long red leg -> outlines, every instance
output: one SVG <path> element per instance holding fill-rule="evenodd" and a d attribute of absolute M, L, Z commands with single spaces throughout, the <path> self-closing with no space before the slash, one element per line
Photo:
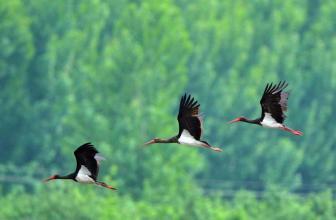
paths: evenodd
<path fill-rule="evenodd" d="M 222 149 L 217 147 L 210 147 L 213 151 L 218 152 L 222 152 Z"/>
<path fill-rule="evenodd" d="M 284 126 L 282 129 L 291 133 L 298 136 L 303 136 L 303 133 L 301 131 L 295 130 L 289 128 Z"/>
<path fill-rule="evenodd" d="M 221 150 L 220 148 L 211 146 L 204 143 L 202 146 L 206 148 L 210 148 L 212 150 L 216 152 L 222 152 L 222 148 Z"/>
<path fill-rule="evenodd" d="M 95 184 L 109 189 L 116 190 L 117 190 L 117 189 L 111 186 L 110 186 L 103 182 L 95 182 Z"/>

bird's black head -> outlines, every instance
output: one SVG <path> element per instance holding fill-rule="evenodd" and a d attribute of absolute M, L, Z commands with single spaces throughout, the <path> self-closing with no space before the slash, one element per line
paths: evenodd
<path fill-rule="evenodd" d="M 239 117 L 235 119 L 234 119 L 227 123 L 243 122 L 246 122 L 248 120 L 246 118 L 242 116 L 243 117 Z"/>
<path fill-rule="evenodd" d="M 59 179 L 60 176 L 58 174 L 54 174 L 56 175 L 53 175 L 48 178 L 43 181 L 46 182 L 47 182 L 51 180 Z"/>
<path fill-rule="evenodd" d="M 158 138 L 153 138 L 153 139 L 145 143 L 146 146 L 149 145 L 157 143 L 159 143 L 160 139 Z"/>

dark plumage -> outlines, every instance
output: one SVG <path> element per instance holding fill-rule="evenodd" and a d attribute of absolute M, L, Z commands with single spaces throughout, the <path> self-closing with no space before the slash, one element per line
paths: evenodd
<path fill-rule="evenodd" d="M 202 134 L 202 124 L 201 120 L 199 116 L 199 110 L 200 104 L 189 95 L 188 97 L 186 94 L 181 98 L 180 102 L 179 113 L 177 118 L 179 123 L 179 131 L 178 136 L 180 136 L 183 130 L 184 129 L 188 130 L 191 135 L 197 140 L 200 140 L 200 138 Z"/>
<path fill-rule="evenodd" d="M 283 123 L 286 117 L 287 116 L 283 113 L 288 110 L 287 109 L 287 104 L 289 92 L 283 92 L 283 90 L 289 85 L 285 81 L 281 82 L 281 80 L 277 85 L 275 84 L 267 84 L 261 99 L 260 102 L 262 109 L 262 114 L 261 118 L 264 118 L 266 111 L 266 113 L 270 113 L 273 118 L 279 123 Z"/>
<path fill-rule="evenodd" d="M 110 186 L 103 182 L 98 182 L 97 179 L 99 171 L 99 161 L 105 159 L 99 155 L 97 149 L 90 143 L 85 143 L 76 149 L 74 152 L 77 164 L 76 165 L 76 169 L 74 172 L 64 176 L 54 175 L 44 181 L 48 181 L 58 179 L 70 179 L 77 182 L 84 183 L 88 183 L 94 184 L 108 188 L 116 190 L 114 187 Z"/>
<path fill-rule="evenodd" d="M 301 131 L 291 129 L 285 126 L 283 123 L 286 117 L 285 113 L 287 110 L 287 104 L 289 93 L 282 91 L 289 85 L 285 81 L 281 81 L 277 84 L 270 83 L 265 86 L 264 92 L 260 101 L 261 107 L 262 108 L 261 117 L 253 120 L 243 117 L 239 117 L 229 122 L 231 123 L 238 122 L 243 122 L 260 125 L 264 127 L 275 128 L 284 130 L 290 132 L 295 135 L 304 135 Z"/>
<path fill-rule="evenodd" d="M 81 166 L 82 165 L 86 167 L 91 173 L 90 177 L 91 176 L 95 181 L 97 179 L 99 170 L 98 162 L 95 158 L 95 155 L 99 153 L 94 146 L 90 143 L 86 143 L 78 147 L 74 152 L 74 156 L 75 154 L 77 164 L 75 173 L 76 172 L 78 172 L 80 170 Z"/>
<path fill-rule="evenodd" d="M 184 144 L 192 146 L 198 146 L 202 147 L 209 148 L 215 151 L 221 151 L 221 148 L 214 147 L 209 144 L 205 141 L 201 140 L 200 139 L 202 135 L 202 121 L 199 115 L 199 110 L 200 104 L 192 97 L 190 95 L 184 94 L 181 98 L 180 102 L 179 111 L 177 119 L 179 124 L 179 131 L 177 135 L 167 139 L 155 138 L 144 144 L 147 145 L 158 143 L 171 143 Z"/>

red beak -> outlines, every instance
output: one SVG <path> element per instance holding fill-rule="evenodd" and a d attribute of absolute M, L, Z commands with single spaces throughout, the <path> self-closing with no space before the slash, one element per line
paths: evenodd
<path fill-rule="evenodd" d="M 56 175 L 54 175 L 42 181 L 44 182 L 48 182 L 48 181 L 56 179 L 55 176 Z"/>
<path fill-rule="evenodd" d="M 117 189 L 111 186 L 109 186 L 105 187 L 113 190 L 117 190 Z"/>
<path fill-rule="evenodd" d="M 152 140 L 147 142 L 143 145 L 147 146 L 155 143 L 155 142 L 156 141 Z"/>
<path fill-rule="evenodd" d="M 230 124 L 237 122 L 241 121 L 240 120 L 240 118 L 237 118 L 233 120 L 228 122 Z"/>

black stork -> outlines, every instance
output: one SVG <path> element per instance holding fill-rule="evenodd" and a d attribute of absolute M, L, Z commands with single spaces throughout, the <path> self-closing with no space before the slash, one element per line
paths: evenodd
<path fill-rule="evenodd" d="M 110 186 L 103 182 L 98 182 L 97 180 L 99 168 L 100 161 L 104 159 L 98 152 L 94 146 L 90 143 L 85 143 L 79 147 L 73 152 L 76 158 L 77 164 L 75 172 L 69 174 L 64 176 L 57 175 L 57 174 L 52 176 L 45 180 L 46 182 L 51 180 L 60 179 L 70 179 L 77 182 L 81 183 L 90 184 L 94 184 L 111 189 L 116 190 L 116 188 Z"/>
<path fill-rule="evenodd" d="M 180 101 L 179 111 L 177 119 L 179 124 L 179 131 L 177 135 L 170 138 L 166 139 L 155 138 L 144 144 L 147 145 L 158 143 L 172 143 L 183 144 L 187 145 L 207 148 L 217 152 L 223 151 L 220 148 L 214 147 L 207 143 L 206 141 L 200 140 L 202 133 L 202 121 L 200 117 L 199 112 L 200 104 L 189 95 L 185 94 L 183 95 Z"/>
<path fill-rule="evenodd" d="M 296 130 L 286 127 L 283 123 L 286 117 L 287 116 L 283 113 L 287 111 L 287 104 L 289 93 L 283 91 L 289 84 L 284 81 L 280 81 L 277 85 L 272 83 L 266 85 L 263 95 L 260 101 L 262 112 L 261 117 L 253 120 L 248 119 L 244 117 L 239 117 L 229 122 L 230 123 L 239 122 L 243 122 L 260 125 L 264 127 L 280 129 L 286 131 L 291 132 L 292 134 L 301 136 L 304 134 L 300 131 Z"/>

